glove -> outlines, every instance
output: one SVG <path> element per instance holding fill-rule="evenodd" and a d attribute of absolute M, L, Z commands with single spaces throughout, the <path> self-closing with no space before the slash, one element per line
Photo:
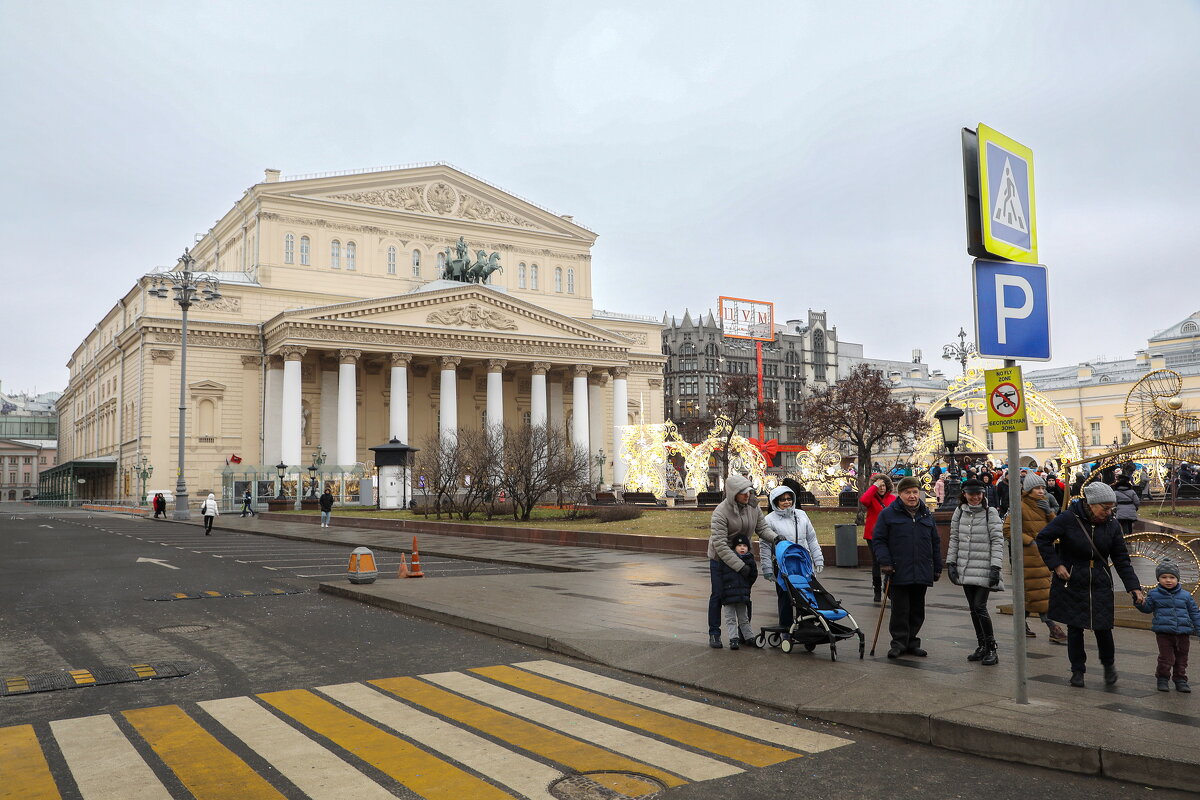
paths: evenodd
<path fill-rule="evenodd" d="M 894 566 L 890 565 L 881 565 L 880 570 L 883 575 L 891 576 L 895 574 L 895 570 Z"/>
<path fill-rule="evenodd" d="M 814 573 L 821 573 L 823 570 L 823 565 L 818 565 L 814 567 Z"/>
<path fill-rule="evenodd" d="M 739 575 L 744 578 L 749 578 L 752 571 L 750 565 L 744 564 L 738 571 Z"/>
<path fill-rule="evenodd" d="M 1000 583 L 1001 570 L 1000 566 L 991 566 L 989 574 L 989 588 L 994 589 L 999 587 Z"/>
<path fill-rule="evenodd" d="M 773 573 L 765 572 L 762 575 L 765 581 L 770 582 L 774 582 L 775 577 Z"/>
<path fill-rule="evenodd" d="M 946 563 L 946 571 L 951 582 L 955 584 L 959 584 L 959 576 L 956 564 L 954 563 Z"/>

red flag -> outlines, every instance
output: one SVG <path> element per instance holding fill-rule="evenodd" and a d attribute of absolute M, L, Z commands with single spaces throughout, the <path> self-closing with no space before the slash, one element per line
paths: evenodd
<path fill-rule="evenodd" d="M 242 463 L 243 459 L 236 454 L 232 454 L 229 459 L 229 462 L 235 464 Z"/>

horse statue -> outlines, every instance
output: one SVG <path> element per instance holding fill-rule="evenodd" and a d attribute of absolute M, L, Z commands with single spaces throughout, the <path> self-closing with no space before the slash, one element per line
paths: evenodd
<path fill-rule="evenodd" d="M 500 254 L 494 251 L 489 257 L 485 250 L 478 250 L 477 255 L 477 260 L 471 265 L 466 279 L 470 282 L 484 284 L 492 273 L 503 268 L 499 265 Z"/>

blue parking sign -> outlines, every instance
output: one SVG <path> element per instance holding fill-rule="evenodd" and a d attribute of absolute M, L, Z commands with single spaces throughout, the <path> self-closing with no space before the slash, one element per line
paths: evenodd
<path fill-rule="evenodd" d="M 977 348 L 981 357 L 1019 360 L 1047 361 L 1051 359 L 1047 268 L 1043 265 L 990 261 L 975 259 L 973 275 Z"/>

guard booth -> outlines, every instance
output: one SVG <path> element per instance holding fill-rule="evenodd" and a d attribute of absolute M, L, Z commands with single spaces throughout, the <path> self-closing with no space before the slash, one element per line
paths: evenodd
<path fill-rule="evenodd" d="M 381 510 L 407 509 L 412 496 L 411 485 L 411 470 L 414 454 L 419 450 L 404 444 L 393 438 L 387 444 L 368 448 L 377 454 L 375 458 L 379 484 L 377 488 L 377 508 Z"/>

